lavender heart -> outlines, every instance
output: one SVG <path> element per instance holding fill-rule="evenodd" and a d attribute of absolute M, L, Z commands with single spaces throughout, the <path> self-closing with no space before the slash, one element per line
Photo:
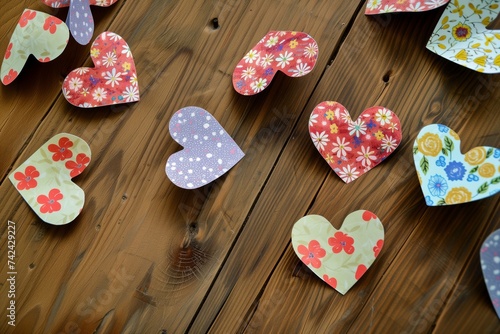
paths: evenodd
<path fill-rule="evenodd" d="M 498 317 L 500 318 L 500 229 L 498 229 L 489 236 L 484 242 L 481 248 L 480 256 L 482 269 L 484 278 L 490 298 Z"/>
<path fill-rule="evenodd" d="M 237 162 L 243 158 L 244 154 L 239 147 L 224 129 L 210 113 L 200 107 L 186 107 L 174 113 L 169 124 L 169 130 L 173 139 L 185 148 L 170 156 L 166 165 L 166 173 L 169 179 L 177 186 L 187 189 L 195 189 L 214 181 L 232 168 Z"/>

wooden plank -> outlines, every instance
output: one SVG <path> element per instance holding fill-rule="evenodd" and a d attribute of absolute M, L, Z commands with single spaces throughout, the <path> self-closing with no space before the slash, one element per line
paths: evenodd
<path fill-rule="evenodd" d="M 0 142 L 9 143 L 9 145 L 0 145 L 0 180 L 4 179 L 15 161 L 47 114 L 57 98 L 61 93 L 61 83 L 69 72 L 85 63 L 87 67 L 91 65 L 88 52 L 89 46 L 80 45 L 70 38 L 68 45 L 63 53 L 59 57 L 48 63 L 40 63 L 31 56 L 17 79 L 8 86 L 0 85 Z M 53 15 L 64 21 L 68 10 L 64 8 L 56 9 L 47 6 L 36 0 L 32 0 L 22 3 L 13 1 L 2 4 L 2 10 L 0 14 L 0 50 L 6 50 L 12 34 L 23 11 L 26 8 L 43 12 Z M 104 10 L 94 10 L 95 31 L 105 31 L 123 4 L 119 2 Z M 35 92 L 44 92 L 41 95 Z"/>
<path fill-rule="evenodd" d="M 109 29 L 124 37 L 131 47 L 140 77 L 141 101 L 131 105 L 85 111 L 71 107 L 60 95 L 42 122 L 18 160 L 22 161 L 54 134 L 65 130 L 86 139 L 93 150 L 93 162 L 75 182 L 86 191 L 87 203 L 81 215 L 70 225 L 61 227 L 47 226 L 39 221 L 7 180 L 0 187 L 0 216 L 17 222 L 18 290 L 31 292 L 18 296 L 18 323 L 35 331 L 58 332 L 80 332 L 104 331 L 147 332 L 156 331 L 181 332 L 187 329 L 251 209 L 297 119 L 329 59 L 329 50 L 333 50 L 357 4 L 325 4 L 318 1 L 299 6 L 293 1 L 211 2 L 182 1 L 163 3 L 143 0 L 140 6 L 133 2 L 125 2 Z M 196 191 L 187 191 L 173 186 L 163 174 L 166 158 L 180 148 L 169 138 L 168 123 L 173 112 L 187 105 L 199 105 L 210 110 L 247 153 L 246 158 L 218 182 Z M 267 91 L 254 98 L 240 96 L 232 90 L 231 73 L 236 63 L 254 43 L 271 28 L 288 28 L 306 30 L 326 47 L 318 62 L 318 70 L 301 79 L 277 77 Z M 215 31 L 209 27 L 213 17 L 218 17 L 221 28 Z M 256 30 L 250 35 L 241 26 Z"/>
<path fill-rule="evenodd" d="M 360 13 L 339 53 L 323 77 L 306 109 L 311 111 L 316 104 L 327 99 L 340 101 L 350 109 L 352 118 L 356 118 L 362 109 L 374 105 L 384 105 L 395 111 L 402 121 L 405 139 L 397 154 L 352 184 L 345 185 L 323 165 L 311 163 L 320 159 L 308 140 L 307 124 L 308 112 L 304 112 L 273 173 L 196 320 L 191 332 L 202 331 L 209 327 L 212 332 L 383 332 L 390 328 L 399 331 L 415 332 L 423 323 L 410 324 L 412 317 L 427 306 L 442 307 L 473 247 L 468 240 L 477 240 L 483 231 L 470 226 L 471 219 L 488 225 L 499 202 L 498 197 L 462 206 L 443 208 L 427 208 L 423 200 L 414 169 L 412 155 L 413 141 L 422 126 L 435 122 L 447 124 L 461 134 L 463 152 L 477 145 L 499 146 L 499 119 L 495 115 L 500 95 L 493 89 L 499 85 L 498 76 L 486 77 L 448 62 L 425 50 L 425 43 L 441 13 L 436 11 L 424 17 L 388 16 L 376 21 Z M 287 247 L 293 223 L 306 213 L 322 214 L 332 220 L 337 228 L 345 215 L 360 208 L 371 210 L 380 216 L 386 227 L 386 245 L 383 255 L 350 293 L 343 297 L 330 289 L 313 275 L 297 273 L 291 247 Z M 218 314 L 212 325 L 202 317 L 213 312 Z M 437 314 L 423 328 L 428 331 L 433 328 Z M 322 180 L 321 174 L 328 175 L 317 196 L 315 191 Z M 297 278 L 306 277 L 306 282 L 297 282 Z M 293 164 L 293 174 L 288 172 Z"/>
<path fill-rule="evenodd" d="M 460 278 L 454 286 L 450 296 L 440 313 L 435 324 L 434 333 L 464 332 L 471 332 L 480 331 L 483 333 L 497 333 L 499 325 L 499 320 L 491 303 L 481 270 L 480 259 L 479 255 L 481 246 L 485 239 L 494 231 L 500 228 L 500 214 L 497 206 L 492 218 L 489 222 L 476 219 L 473 220 L 484 228 L 483 233 L 479 238 L 470 256 L 469 261 L 465 267 Z"/>

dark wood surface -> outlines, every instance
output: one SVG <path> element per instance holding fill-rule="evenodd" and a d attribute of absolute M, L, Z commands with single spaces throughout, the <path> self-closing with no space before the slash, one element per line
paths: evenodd
<path fill-rule="evenodd" d="M 73 68 L 91 65 L 88 48 L 71 40 L 62 56 L 44 65 L 31 58 L 16 81 L 0 88 L 0 270 L 0 333 L 356 333 L 497 333 L 500 325 L 484 285 L 479 261 L 479 249 L 486 236 L 500 227 L 499 196 L 450 207 L 426 207 L 413 165 L 412 144 L 421 127 L 433 123 L 447 124 L 462 137 L 462 153 L 477 145 L 500 146 L 500 76 L 475 73 L 427 51 L 425 45 L 443 9 L 422 13 L 365 17 L 365 1 L 225 0 L 199 1 L 120 1 L 108 8 L 93 8 L 97 33 L 108 30 L 120 34 L 130 44 L 137 69 L 142 100 L 137 103 L 83 110 L 70 105 L 61 94 L 61 82 Z M 300 262 L 290 243 L 291 226 L 306 214 L 321 214 L 338 229 L 345 215 L 360 208 L 373 211 L 381 218 L 386 231 L 384 251 L 361 280 L 344 296 L 329 287 Z M 328 100 L 341 102 L 355 119 L 368 106 L 383 105 L 397 113 L 402 123 L 403 141 L 394 155 L 354 182 L 347 185 L 338 178 L 311 144 L 306 123 L 315 105 Z M 92 150 L 92 163 L 75 181 L 86 193 L 86 205 L 76 221 L 61 227 L 43 223 L 23 200 L 6 176 L 56 133 L 71 133 L 87 140 Z M 247 155 L 223 177 L 198 190 L 184 190 L 170 183 L 164 171 L 167 158 L 181 147 L 171 139 L 167 126 L 174 111 L 194 104 L 211 112 Z M 318 41 L 320 52 L 316 68 L 301 79 L 277 75 L 266 90 L 252 97 L 240 96 L 232 87 L 231 76 L 237 62 L 270 30 L 306 31 Z M 40 10 L 65 19 L 68 9 L 50 9 L 37 0 L 3 2 L 0 14 L 0 50 L 5 50 L 23 8 Z M 7 326 L 7 221 L 16 222 L 16 327 Z M 217 17 L 219 28 L 211 23 Z"/>

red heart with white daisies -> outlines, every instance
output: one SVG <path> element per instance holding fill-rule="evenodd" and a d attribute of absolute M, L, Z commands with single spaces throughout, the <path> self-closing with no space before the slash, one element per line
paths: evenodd
<path fill-rule="evenodd" d="M 337 102 L 328 101 L 318 104 L 311 114 L 309 122 L 309 132 L 314 144 L 320 153 L 334 171 L 344 182 L 348 183 L 353 181 L 376 166 L 391 154 L 400 144 L 402 137 L 400 121 L 396 114 L 386 108 L 378 106 L 369 108 L 362 112 L 358 119 L 354 121 L 345 107 Z"/>
<path fill-rule="evenodd" d="M 135 65 L 129 46 L 121 36 L 111 32 L 102 32 L 93 43 L 90 50 L 91 58 L 95 66 L 94 68 L 84 67 L 78 68 L 69 73 L 65 79 L 62 86 L 63 93 L 68 102 L 78 107 L 89 108 L 124 103 L 134 102 L 139 100 L 139 90 Z"/>

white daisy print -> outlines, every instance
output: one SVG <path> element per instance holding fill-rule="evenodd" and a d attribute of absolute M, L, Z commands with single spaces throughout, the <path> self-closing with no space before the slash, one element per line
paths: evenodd
<path fill-rule="evenodd" d="M 313 112 L 310 116 L 309 121 L 309 127 L 311 127 L 315 124 L 313 123 L 317 123 L 318 114 L 313 114 Z"/>
<path fill-rule="evenodd" d="M 132 86 L 128 86 L 124 92 L 122 93 L 125 98 L 126 102 L 133 102 L 138 100 L 139 98 L 139 93 L 137 87 Z"/>
<path fill-rule="evenodd" d="M 305 46 L 304 52 L 304 56 L 306 56 L 309 58 L 311 58 L 317 55 L 318 51 L 318 45 L 315 43 L 310 43 L 306 48 Z"/>
<path fill-rule="evenodd" d="M 107 85 L 110 85 L 110 83 L 113 88 L 115 84 L 118 85 L 120 80 L 121 82 L 122 80 L 122 78 L 120 78 L 121 74 L 120 72 L 116 72 L 116 68 L 114 68 L 110 71 L 112 72 L 107 71 L 104 77 L 107 81 L 106 82 Z"/>
<path fill-rule="evenodd" d="M 254 92 L 257 93 L 263 90 L 267 85 L 267 80 L 262 78 L 259 78 L 258 80 L 251 83 L 250 85 Z"/>
<path fill-rule="evenodd" d="M 364 146 L 361 146 L 361 151 L 356 152 L 359 156 L 356 159 L 357 162 L 361 161 L 361 162 L 364 167 L 368 167 L 371 166 L 372 162 L 376 160 L 376 158 L 374 155 L 374 151 L 370 151 L 371 149 L 369 146 L 365 148 Z"/>
<path fill-rule="evenodd" d="M 260 57 L 260 53 L 255 50 L 251 50 L 244 56 L 245 63 L 253 63 L 254 61 L 257 63 Z"/>
<path fill-rule="evenodd" d="M 113 52 L 107 52 L 107 53 L 102 59 L 103 64 L 107 67 L 114 66 L 117 60 L 116 54 Z"/>
<path fill-rule="evenodd" d="M 274 59 L 274 56 L 271 54 L 266 54 L 261 60 L 260 62 L 260 66 L 265 67 L 270 66 Z"/>
<path fill-rule="evenodd" d="M 387 152 L 391 152 L 395 150 L 397 146 L 396 143 L 396 139 L 392 139 L 394 138 L 391 136 L 386 135 L 382 140 L 382 144 L 381 146 L 382 150 L 386 151 Z"/>
<path fill-rule="evenodd" d="M 301 63 L 297 65 L 296 69 L 293 69 L 289 70 L 293 73 L 292 76 L 294 77 L 298 77 L 303 76 L 310 72 L 311 71 L 311 67 L 305 63 Z"/>
<path fill-rule="evenodd" d="M 106 99 L 107 92 L 103 89 L 105 88 L 100 87 L 98 88 L 96 88 L 92 94 L 94 100 L 98 102 L 101 102 L 105 97 Z"/>
<path fill-rule="evenodd" d="M 265 45 L 267 47 L 271 47 L 277 44 L 278 42 L 278 37 L 276 36 L 271 36 L 267 41 Z"/>
<path fill-rule="evenodd" d="M 346 153 L 352 151 L 352 148 L 349 146 L 350 142 L 345 142 L 345 137 L 339 138 L 341 137 L 337 137 L 337 143 L 333 143 L 334 148 L 332 149 L 332 153 L 336 154 L 338 158 L 344 157 L 348 154 Z"/>
<path fill-rule="evenodd" d="M 329 141 L 330 141 L 328 138 L 328 134 L 324 133 L 326 132 L 324 131 L 320 133 L 318 132 L 314 133 L 310 133 L 310 135 L 316 148 L 320 151 L 323 151 L 325 147 Z"/>
<path fill-rule="evenodd" d="M 246 69 L 242 71 L 241 77 L 246 80 L 247 79 L 252 79 L 256 72 L 255 68 L 251 67 L 247 67 Z"/>
<path fill-rule="evenodd" d="M 70 80 L 69 85 L 70 89 L 76 91 L 81 88 L 83 83 L 81 79 L 77 77 L 75 77 Z"/>
<path fill-rule="evenodd" d="M 392 119 L 392 113 L 388 110 L 385 108 L 381 108 L 383 109 L 378 109 L 378 110 L 375 115 L 375 119 L 380 125 L 385 126 L 385 124 L 389 124 Z"/>
<path fill-rule="evenodd" d="M 276 59 L 278 67 L 284 68 L 284 67 L 290 63 L 290 61 L 294 59 L 293 56 L 293 54 L 287 51 L 286 50 L 284 54 L 280 54 Z"/>
<path fill-rule="evenodd" d="M 350 165 L 345 166 L 347 167 L 342 167 L 342 171 L 341 171 L 338 173 L 341 178 L 344 182 L 348 183 L 355 180 L 359 175 L 359 171 L 356 170 L 356 167 L 352 167 L 352 169 Z"/>

